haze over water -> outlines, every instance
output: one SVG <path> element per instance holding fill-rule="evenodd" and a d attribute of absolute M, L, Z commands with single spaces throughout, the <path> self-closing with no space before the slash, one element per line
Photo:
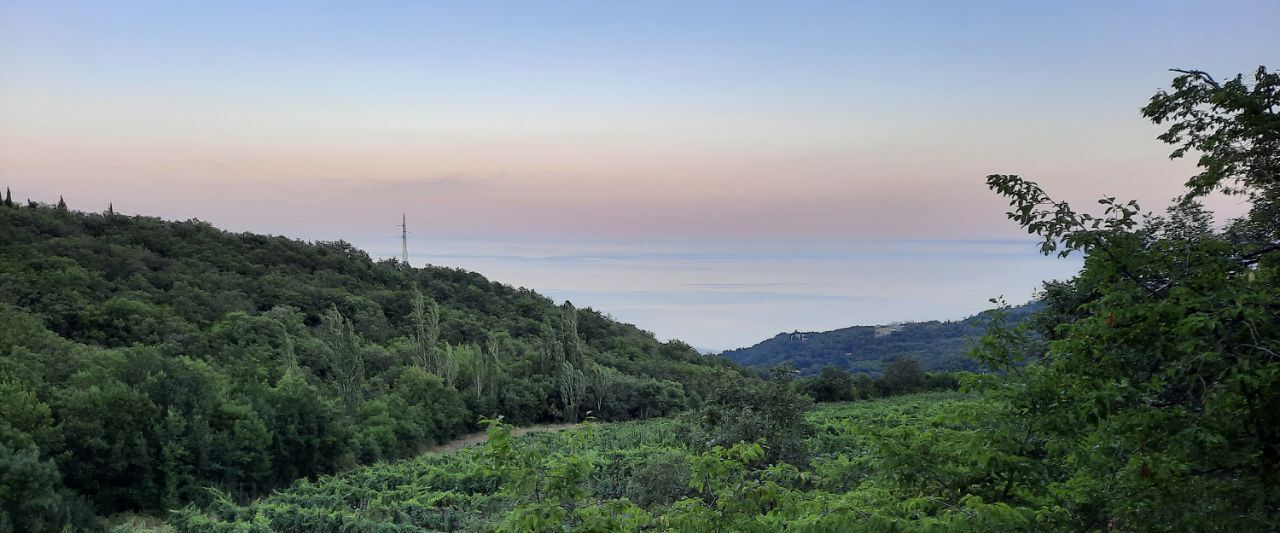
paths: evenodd
<path fill-rule="evenodd" d="M 554 298 L 599 309 L 668 338 L 680 338 L 702 350 L 717 351 L 750 345 L 781 331 L 811 331 L 910 320 L 957 319 L 990 307 L 986 299 L 1003 295 L 1013 304 L 1028 301 L 1041 280 L 1070 277 L 1079 267 L 1078 260 L 1051 260 L 1035 253 L 1035 244 L 1025 241 L 782 241 L 568 242 L 468 240 L 415 240 L 410 262 L 463 266 L 503 282 L 530 287 Z M 388 240 L 370 248 L 392 255 L 399 243 Z"/>
<path fill-rule="evenodd" d="M 0 186 L 12 187 L 16 198 L 52 202 L 63 195 L 72 208 L 200 219 L 228 229 L 351 242 L 382 258 L 399 254 L 396 224 L 408 212 L 415 261 L 459 267 L 605 311 L 666 338 L 677 337 L 703 349 L 737 348 L 780 332 L 907 320 L 954 319 L 979 311 L 994 295 L 1025 302 L 1041 280 L 1071 276 L 1079 262 L 1045 259 L 1004 215 L 1005 204 L 982 185 L 987 173 L 1018 173 L 1039 182 L 1054 196 L 1087 208 L 1102 194 L 1137 199 L 1159 211 L 1192 171 L 1192 161 L 1173 161 L 1137 109 L 1182 66 L 1227 75 L 1280 61 L 1280 5 L 1273 1 L 1193 2 L 725 2 L 382 3 L 238 2 L 2 2 L 0 6 Z M 1216 199 L 1211 206 L 1229 216 L 1240 208 Z"/>

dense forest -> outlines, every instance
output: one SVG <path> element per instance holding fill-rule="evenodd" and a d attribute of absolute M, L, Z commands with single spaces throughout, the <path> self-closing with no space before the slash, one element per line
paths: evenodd
<path fill-rule="evenodd" d="M 856 373 L 881 374 L 893 361 L 903 358 L 915 359 L 926 371 L 980 371 L 982 364 L 968 357 L 968 353 L 985 330 L 989 318 L 986 312 L 957 321 L 912 322 L 878 326 L 856 326 L 825 332 L 802 332 L 782 333 L 749 347 L 726 351 L 722 355 L 744 366 L 767 369 L 780 364 L 789 364 L 803 374 L 812 374 L 826 367 L 837 367 Z M 1021 321 L 1041 306 L 1033 302 L 1008 309 L 1009 320 Z"/>
<path fill-rule="evenodd" d="M 0 478 L 0 531 L 50 529 L 65 524 L 92 525 L 94 516 L 128 511 L 162 513 L 190 502 L 208 502 L 210 486 L 238 498 L 261 494 L 297 480 L 342 471 L 358 464 L 415 456 L 422 449 L 477 427 L 480 417 L 498 417 L 517 424 L 584 419 L 623 420 L 660 416 L 699 405 L 710 382 L 737 370 L 723 359 L 703 356 L 681 342 L 661 343 L 648 333 L 595 312 L 490 281 L 477 274 L 451 268 L 411 268 L 394 260 L 376 261 L 344 242 L 302 242 L 281 237 L 227 233 L 200 221 L 173 222 L 122 214 L 77 212 L 65 206 L 13 202 L 8 192 L 0 214 Z"/>
<path fill-rule="evenodd" d="M 0 314 L 0 510 L 0 530 L 56 530 L 67 524 L 97 528 L 90 514 L 126 510 L 167 513 L 163 522 L 113 522 L 176 531 L 848 531 L 1280 531 L 1280 73 L 1260 69 L 1222 81 L 1200 71 L 1182 71 L 1141 109 L 1179 158 L 1194 154 L 1198 166 L 1181 196 L 1160 214 L 1145 212 L 1134 202 L 1103 197 L 1094 212 L 1078 210 L 1018 175 L 990 174 L 985 184 L 1009 203 L 1008 218 L 1039 240 L 1040 253 L 1084 256 L 1077 277 L 1043 285 L 1039 309 L 1025 318 L 996 298 L 969 356 L 986 371 L 931 376 L 911 357 L 895 358 L 876 380 L 832 366 L 807 379 L 782 366 L 761 377 L 587 312 L 453 270 L 408 268 L 393 261 L 375 262 L 347 246 L 224 233 L 199 223 L 71 213 L 66 207 L 7 206 L 1 289 L 7 305 Z M 489 442 L 451 454 L 417 454 L 420 447 L 472 426 L 480 416 Z M 1241 217 L 1219 223 L 1200 202 L 1209 194 L 1231 195 L 1247 209 Z M 512 422 L 584 420 L 575 430 L 516 437 Z M 953 385 L 961 390 L 864 400 Z M 593 419 L 659 418 L 596 424 Z"/>
<path fill-rule="evenodd" d="M 514 438 L 507 422 L 489 420 L 489 444 L 450 457 L 434 455 L 308 483 L 244 506 L 223 499 L 208 508 L 187 507 L 169 525 L 179 531 L 511 530 L 824 531 L 1276 531 L 1280 525 L 1280 159 L 1280 74 L 1260 70 L 1221 82 L 1200 71 L 1179 72 L 1171 90 L 1158 92 L 1141 112 L 1168 130 L 1159 138 L 1175 146 L 1174 158 L 1197 152 L 1199 171 L 1164 215 L 1144 214 L 1136 204 L 1103 197 L 1099 215 L 1077 210 L 1017 175 L 990 175 L 986 184 L 1010 202 L 1009 218 L 1040 239 L 1042 254 L 1083 254 L 1084 268 L 1071 280 L 1047 283 L 1038 297 L 1044 307 L 1020 323 L 998 299 L 970 356 L 990 372 L 958 375 L 962 392 L 873 400 L 809 410 L 808 392 L 858 390 L 844 369 L 829 367 L 813 378 L 796 381 L 793 371 L 777 368 L 766 382 L 725 376 L 697 409 L 658 422 L 587 427 L 561 434 Z M 1234 195 L 1249 206 L 1246 215 L 1218 225 L 1198 201 L 1210 192 Z M 909 373 L 897 368 L 899 359 L 883 373 L 886 384 Z"/>

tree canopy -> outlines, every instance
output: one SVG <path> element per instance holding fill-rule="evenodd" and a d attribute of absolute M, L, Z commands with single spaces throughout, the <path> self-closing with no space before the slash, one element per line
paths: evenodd
<path fill-rule="evenodd" d="M 0 503 L 11 529 L 36 530 L 91 524 L 93 515 L 130 511 L 158 513 L 192 502 L 207 502 L 213 486 L 238 499 L 368 462 L 403 458 L 477 427 L 479 418 L 501 416 L 514 423 L 577 421 L 587 415 L 612 421 L 657 416 L 700 404 L 714 373 L 734 366 L 721 358 L 702 356 L 682 343 L 661 343 L 650 334 L 590 309 L 580 309 L 455 268 L 411 268 L 394 260 L 377 261 L 345 242 L 303 242 L 281 237 L 223 232 L 201 221 L 170 222 L 154 218 L 71 211 L 61 199 L 56 206 L 0 206 L 0 431 Z"/>
<path fill-rule="evenodd" d="M 1280 77 L 1260 67 L 1250 81 L 1241 75 L 1222 85 L 1201 71 L 1179 71 L 1171 92 L 1160 91 L 1142 113 L 1169 129 L 1159 138 L 1176 146 L 1173 158 L 1196 152 L 1200 172 L 1188 180 L 1186 193 L 1163 215 L 1142 214 L 1136 202 L 1102 198 L 1103 214 L 1092 215 L 1053 200 L 1034 183 L 1013 175 L 990 175 L 989 186 L 1010 201 L 1009 217 L 1040 238 L 1043 253 L 1083 253 L 1085 264 L 1077 278 L 1045 287 L 1046 314 L 1031 326 L 1010 328 L 999 323 L 984 340 L 977 356 L 1016 377 L 992 387 L 1008 405 L 1008 452 L 1036 463 L 1010 478 L 1011 487 L 1037 487 L 1019 497 L 1064 511 L 1062 524 L 1072 529 L 1199 530 L 1274 530 L 1280 523 L 1280 284 L 1280 217 L 1276 217 L 1280 127 Z M 1249 205 L 1247 214 L 1219 228 L 1198 201 L 1213 191 L 1239 196 Z M 1039 361 L 1023 370 L 1018 365 L 1031 357 Z"/>

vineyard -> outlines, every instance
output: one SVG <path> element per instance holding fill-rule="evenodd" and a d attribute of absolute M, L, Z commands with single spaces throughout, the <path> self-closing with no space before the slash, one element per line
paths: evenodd
<path fill-rule="evenodd" d="M 1196 152 L 1198 172 L 1162 215 L 1113 197 L 1101 197 L 1095 211 L 1078 211 L 1025 177 L 989 174 L 986 185 L 1009 204 L 1006 216 L 1036 239 L 1043 255 L 1082 256 L 1082 270 L 1072 279 L 1044 282 L 1034 313 L 1025 316 L 995 297 L 962 367 L 981 372 L 931 373 L 907 352 L 880 361 L 878 377 L 828 365 L 811 375 L 785 364 L 761 374 L 609 317 L 462 270 L 375 259 L 345 242 L 312 242 L 220 230 L 202 222 L 77 212 L 65 205 L 16 204 L 6 193 L 0 211 L 0 531 L 347 532 L 468 531 L 1280 531 L 1280 119 L 1280 73 L 1263 68 L 1221 82 L 1204 72 L 1183 70 L 1141 110 L 1144 116 L 1169 129 L 1158 138 L 1174 146 L 1173 159 Z M 1248 212 L 1220 223 L 1199 200 L 1213 194 L 1236 195 Z"/>
<path fill-rule="evenodd" d="M 679 529 L 684 531 L 777 530 L 785 523 L 792 530 L 830 531 L 856 522 L 871 530 L 970 527 L 1019 527 L 1034 521 L 1030 510 L 984 504 L 982 496 L 957 490 L 986 475 L 995 464 L 983 443 L 991 437 L 982 422 L 988 401 L 959 393 L 930 393 L 874 401 L 822 406 L 806 415 L 813 432 L 806 442 L 810 457 L 806 465 L 765 464 L 766 442 L 717 447 L 698 454 L 682 440 L 685 421 L 674 419 L 604 424 L 584 424 L 571 430 L 511 437 L 510 426 L 491 421 L 490 443 L 450 453 L 429 453 L 415 459 L 366 467 L 314 482 L 302 481 L 288 489 L 243 506 L 222 498 L 208 508 L 189 508 L 177 514 L 171 524 L 179 531 L 304 531 L 545 530 L 568 524 L 587 530 Z"/>

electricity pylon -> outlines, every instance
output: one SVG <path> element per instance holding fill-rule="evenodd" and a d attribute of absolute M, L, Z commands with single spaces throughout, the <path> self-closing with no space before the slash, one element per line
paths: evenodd
<path fill-rule="evenodd" d="M 402 212 L 402 224 L 398 226 L 402 228 L 402 261 L 405 267 L 409 267 L 409 261 L 407 241 L 407 226 L 405 214 Z"/>

